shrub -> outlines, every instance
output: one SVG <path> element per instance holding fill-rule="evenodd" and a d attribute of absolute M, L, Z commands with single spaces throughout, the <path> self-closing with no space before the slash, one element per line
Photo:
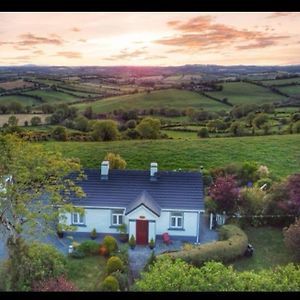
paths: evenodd
<path fill-rule="evenodd" d="M 295 258 L 299 260 L 300 258 L 300 220 L 298 220 L 293 224 L 288 227 L 289 228 L 284 228 L 283 232 L 284 234 L 284 241 L 287 248 L 294 256 Z"/>
<path fill-rule="evenodd" d="M 86 255 L 94 255 L 98 254 L 99 249 L 99 245 L 96 241 L 88 240 L 81 243 L 78 248 L 78 251 L 82 252 Z"/>
<path fill-rule="evenodd" d="M 95 228 L 94 227 L 90 234 L 91 238 L 94 239 L 97 237 L 97 233 Z"/>
<path fill-rule="evenodd" d="M 96 122 L 93 127 L 92 137 L 97 141 L 106 141 L 117 140 L 119 136 L 119 133 L 116 122 L 112 120 L 106 120 L 102 121 L 96 121 Z"/>
<path fill-rule="evenodd" d="M 121 245 L 121 247 L 120 247 L 118 252 L 114 255 L 118 257 L 119 257 L 124 264 L 124 266 L 126 266 L 130 263 L 129 262 L 128 245 L 127 244 Z"/>
<path fill-rule="evenodd" d="M 136 241 L 134 236 L 132 234 L 129 240 L 129 244 L 132 249 L 136 246 Z"/>
<path fill-rule="evenodd" d="M 64 274 L 66 270 L 66 260 L 63 254 L 59 252 L 56 248 L 51 245 L 37 242 L 33 242 L 28 244 L 22 239 L 18 238 L 14 246 L 9 245 L 10 249 L 10 257 L 8 260 L 7 276 L 11 285 L 11 289 L 17 291 L 24 291 L 29 290 L 34 282 L 46 280 L 50 278 L 58 277 Z"/>
<path fill-rule="evenodd" d="M 99 254 L 102 256 L 108 256 L 109 254 L 109 252 L 106 246 L 102 244 L 100 244 L 99 250 Z"/>
<path fill-rule="evenodd" d="M 124 266 L 124 265 L 120 258 L 116 256 L 113 256 L 108 259 L 106 267 L 108 275 L 109 274 L 118 270 L 122 271 Z"/>
<path fill-rule="evenodd" d="M 115 277 L 117 280 L 119 284 L 119 289 L 122 291 L 127 291 L 128 289 L 128 274 L 123 273 L 118 270 L 116 271 L 112 273 L 111 272 L 111 276 Z"/>
<path fill-rule="evenodd" d="M 209 137 L 209 132 L 207 128 L 208 127 L 201 127 L 197 133 L 197 136 L 201 138 L 205 138 Z"/>
<path fill-rule="evenodd" d="M 147 261 L 146 266 L 145 264 L 144 271 L 146 272 L 150 270 L 150 266 L 153 266 L 156 261 L 156 259 L 155 252 L 153 251 L 151 251 L 151 254 Z"/>
<path fill-rule="evenodd" d="M 42 122 L 40 117 L 36 116 L 35 116 L 31 118 L 31 125 L 33 126 L 37 126 L 41 124 L 41 122 Z"/>
<path fill-rule="evenodd" d="M 127 164 L 125 160 L 118 154 L 112 153 L 107 153 L 105 157 L 104 158 L 105 161 L 109 161 L 109 165 L 110 169 L 125 169 Z"/>
<path fill-rule="evenodd" d="M 252 215 L 262 215 L 267 205 L 265 196 L 265 192 L 256 187 L 250 188 L 245 187 L 247 188 L 243 188 L 240 192 L 240 207 L 243 214 L 251 216 Z M 258 218 L 255 222 L 253 218 L 253 222 L 251 222 L 251 225 L 256 226 L 254 225 L 259 225 L 259 223 L 257 224 Z"/>
<path fill-rule="evenodd" d="M 84 252 L 77 249 L 75 249 L 71 254 L 70 252 L 70 256 L 73 258 L 77 259 L 81 259 L 85 257 L 85 253 Z"/>
<path fill-rule="evenodd" d="M 108 253 L 110 254 L 116 250 L 118 249 L 118 247 L 117 240 L 113 237 L 109 235 L 108 235 L 104 237 L 103 241 L 103 245 L 107 247 Z"/>
<path fill-rule="evenodd" d="M 144 118 L 136 127 L 137 132 L 138 132 L 142 138 L 151 139 L 156 139 L 159 137 L 160 133 L 160 128 L 161 124 L 159 119 L 152 118 L 148 117 Z"/>
<path fill-rule="evenodd" d="M 149 246 L 152 250 L 155 246 L 155 243 L 153 238 L 152 237 L 149 243 Z"/>
<path fill-rule="evenodd" d="M 104 280 L 101 285 L 101 290 L 104 291 L 118 291 L 119 289 L 119 284 L 117 279 L 113 276 L 109 275 Z"/>
<path fill-rule="evenodd" d="M 76 291 L 77 289 L 75 285 L 71 281 L 67 280 L 64 276 L 61 276 L 57 278 L 52 278 L 47 280 L 36 282 L 34 283 L 32 287 L 32 291 L 44 291 L 42 292 L 48 291 L 52 292 L 63 291 Z"/>
<path fill-rule="evenodd" d="M 180 260 L 173 261 L 166 256 L 156 262 L 149 272 L 145 272 L 141 274 L 141 279 L 136 281 L 136 291 L 170 291 L 174 292 L 179 291 L 207 291 L 215 292 L 234 291 L 268 291 L 272 292 L 277 291 L 300 291 L 300 283 L 299 279 L 300 273 L 300 267 L 292 264 L 284 266 L 279 266 L 273 269 L 257 271 L 249 271 L 239 272 L 234 270 L 232 266 L 227 267 L 218 262 L 207 262 L 200 268 L 196 268 Z"/>
<path fill-rule="evenodd" d="M 51 133 L 52 138 L 53 138 L 58 141 L 66 141 L 68 137 L 66 128 L 62 126 L 58 126 L 54 128 Z"/>
<path fill-rule="evenodd" d="M 271 178 L 262 178 L 258 180 L 255 184 L 256 187 L 260 188 L 266 184 L 264 191 L 265 190 L 269 190 L 271 187 L 273 182 Z"/>
<path fill-rule="evenodd" d="M 226 262 L 230 262 L 243 255 L 247 247 L 248 243 L 248 237 L 241 229 L 236 226 L 232 225 L 225 225 L 220 228 L 220 241 L 210 243 L 198 246 L 192 249 L 188 250 L 182 250 L 175 252 L 164 254 L 169 256 L 175 259 L 179 258 L 183 260 L 196 266 L 201 266 L 204 262 L 212 260 L 217 261 Z"/>

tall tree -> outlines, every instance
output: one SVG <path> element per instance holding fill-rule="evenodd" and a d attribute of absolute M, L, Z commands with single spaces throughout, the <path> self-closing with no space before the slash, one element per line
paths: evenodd
<path fill-rule="evenodd" d="M 75 178 L 82 179 L 83 173 L 79 161 L 68 158 L 63 158 L 61 153 L 55 152 L 48 152 L 40 145 L 32 144 L 21 140 L 13 135 L 0 136 L 0 177 L 1 181 L 0 188 L 0 228 L 8 238 L 8 243 L 12 248 L 16 243 L 17 239 L 24 235 L 31 235 L 33 234 L 41 236 L 50 231 L 56 231 L 54 226 L 62 216 L 60 213 L 71 212 L 75 211 L 82 212 L 81 209 L 76 208 L 71 204 L 69 200 L 72 193 L 79 197 L 83 197 L 84 193 L 68 175 L 72 173 L 79 175 Z M 71 226 L 63 225 L 64 230 L 72 230 Z"/>

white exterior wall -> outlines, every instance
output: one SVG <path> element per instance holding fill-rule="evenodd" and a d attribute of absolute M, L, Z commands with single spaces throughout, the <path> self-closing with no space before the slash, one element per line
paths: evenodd
<path fill-rule="evenodd" d="M 128 231 L 129 237 L 133 234 L 136 239 L 136 222 L 129 222 L 129 220 L 134 220 L 139 219 L 155 221 L 156 222 L 149 222 L 149 234 L 148 232 L 149 242 L 152 237 L 155 241 L 155 236 L 163 234 L 164 232 L 168 232 L 172 236 L 197 236 L 198 224 L 198 212 L 183 212 L 183 220 L 184 230 L 169 230 L 170 226 L 170 221 L 171 211 L 162 211 L 160 217 L 159 217 L 143 206 L 141 206 L 126 216 L 124 216 L 124 221 L 127 226 L 128 224 Z M 111 209 L 93 209 L 85 208 L 85 226 L 77 226 L 77 232 L 91 232 L 95 228 L 98 233 L 118 233 L 117 228 L 111 228 Z M 71 214 L 65 214 L 67 218 L 67 224 L 71 226 Z M 139 217 L 144 216 L 144 219 Z"/>
<path fill-rule="evenodd" d="M 183 215 L 183 226 L 184 230 L 169 230 L 170 226 L 170 220 L 171 212 L 167 211 L 162 211 L 160 217 L 157 221 L 156 228 L 156 234 L 159 235 L 163 234 L 164 232 L 168 232 L 170 236 L 196 236 L 197 234 L 197 227 L 198 229 L 197 222 L 197 212 L 184 212 Z"/>
<path fill-rule="evenodd" d="M 85 211 L 85 225 L 87 226 L 77 226 L 77 232 L 90 232 L 95 228 L 98 233 L 118 233 L 117 229 L 115 228 L 110 228 L 111 226 L 111 209 L 90 209 L 86 208 Z M 68 224 L 71 225 L 71 214 L 67 214 L 68 216 Z"/>

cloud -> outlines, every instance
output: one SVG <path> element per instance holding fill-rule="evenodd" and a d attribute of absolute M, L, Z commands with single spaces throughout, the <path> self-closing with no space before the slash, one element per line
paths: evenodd
<path fill-rule="evenodd" d="M 20 41 L 16 42 L 17 45 L 24 46 L 31 46 L 41 44 L 61 45 L 65 42 L 61 39 L 61 37 L 56 34 L 50 34 L 49 37 L 38 36 L 30 33 L 25 33 L 27 34 L 22 34 L 18 36 L 22 39 Z"/>
<path fill-rule="evenodd" d="M 220 47 L 243 43 L 251 41 L 251 44 L 238 46 L 240 50 L 254 48 L 262 47 L 262 48 L 276 44 L 283 39 L 289 38 L 289 36 L 281 36 L 271 35 L 262 31 L 252 31 L 245 29 L 239 29 L 223 24 L 213 23 L 213 18 L 210 16 L 198 16 L 185 22 L 181 22 L 176 20 L 167 22 L 172 27 L 179 33 L 175 35 L 167 37 L 154 41 L 156 43 L 164 45 L 181 47 L 187 49 L 196 49 L 200 51 L 212 49 L 217 49 Z M 177 49 L 173 53 L 179 52 Z"/>
<path fill-rule="evenodd" d="M 82 39 L 82 38 L 77 41 L 84 43 L 88 40 L 85 39 Z"/>
<path fill-rule="evenodd" d="M 289 12 L 277 12 L 275 13 L 270 14 L 272 15 L 267 16 L 268 19 L 282 17 L 289 16 L 293 14 Z"/>
<path fill-rule="evenodd" d="M 70 30 L 74 32 L 79 32 L 82 30 L 80 28 L 76 27 L 72 27 Z"/>
<path fill-rule="evenodd" d="M 146 60 L 149 59 L 147 60 L 158 59 L 162 59 L 169 58 L 167 56 L 159 55 L 153 55 L 151 56 L 146 56 L 145 58 Z"/>
<path fill-rule="evenodd" d="M 142 55 L 147 53 L 147 51 L 139 49 L 132 51 L 130 51 L 126 48 L 125 48 L 121 50 L 119 54 L 113 55 L 109 57 L 105 58 L 105 60 L 118 60 L 127 59 L 136 58 Z"/>
<path fill-rule="evenodd" d="M 43 50 L 36 50 L 31 53 L 38 55 L 42 55 L 45 54 Z"/>
<path fill-rule="evenodd" d="M 80 52 L 66 51 L 62 51 L 58 52 L 54 55 L 57 56 L 62 56 L 66 58 L 73 59 L 75 59 L 82 58 L 82 54 Z"/>

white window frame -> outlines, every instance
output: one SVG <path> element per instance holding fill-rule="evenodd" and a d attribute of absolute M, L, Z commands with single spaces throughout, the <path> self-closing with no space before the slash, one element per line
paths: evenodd
<path fill-rule="evenodd" d="M 111 225 L 114 226 L 119 226 L 123 224 L 124 222 L 124 212 L 120 210 L 112 210 L 111 221 Z M 115 215 L 117 219 L 117 223 L 114 223 L 114 217 Z M 120 221 L 120 216 L 121 218 L 121 224 Z"/>
<path fill-rule="evenodd" d="M 75 225 L 84 225 L 85 223 L 85 219 L 83 214 L 77 213 L 72 213 L 72 224 Z M 76 223 L 75 221 L 75 215 L 77 219 Z"/>
<path fill-rule="evenodd" d="M 178 212 L 174 213 L 176 212 L 170 214 L 170 228 L 181 229 L 183 229 L 183 222 L 184 220 L 183 213 Z M 178 224 L 178 220 L 181 219 L 181 223 L 180 227 Z M 175 226 L 173 225 L 172 224 L 173 219 L 175 219 Z"/>

